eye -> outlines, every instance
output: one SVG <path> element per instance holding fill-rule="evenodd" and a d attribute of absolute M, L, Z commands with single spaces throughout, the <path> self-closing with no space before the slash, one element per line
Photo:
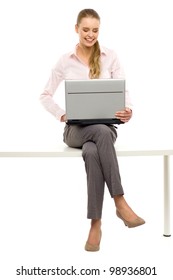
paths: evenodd
<path fill-rule="evenodd" d="M 83 30 L 84 32 L 88 32 L 90 30 L 88 28 L 84 28 Z"/>

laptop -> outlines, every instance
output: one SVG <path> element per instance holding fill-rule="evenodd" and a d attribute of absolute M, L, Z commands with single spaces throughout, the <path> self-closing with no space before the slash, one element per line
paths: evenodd
<path fill-rule="evenodd" d="M 124 123 L 115 117 L 115 113 L 118 111 L 124 110 L 125 106 L 125 79 L 91 79 L 89 80 L 65 80 L 65 104 L 66 108 L 67 124 L 87 125 L 94 124 L 119 124 Z"/>

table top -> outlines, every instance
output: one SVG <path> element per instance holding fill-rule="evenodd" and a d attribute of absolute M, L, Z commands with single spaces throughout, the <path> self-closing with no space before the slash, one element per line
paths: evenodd
<path fill-rule="evenodd" d="M 19 144 L 11 145 L 6 145 L 0 146 L 0 157 L 80 157 L 82 153 L 81 149 L 68 147 L 63 143 L 42 143 L 38 144 L 24 145 Z M 118 156 L 138 156 L 169 155 L 173 155 L 173 146 L 164 144 L 164 145 L 151 144 L 144 143 L 146 144 L 141 144 L 129 143 L 125 144 L 121 143 L 116 143 L 115 148 Z"/>

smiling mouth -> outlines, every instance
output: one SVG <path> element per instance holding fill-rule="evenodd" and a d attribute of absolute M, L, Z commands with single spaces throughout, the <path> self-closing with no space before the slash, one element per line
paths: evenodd
<path fill-rule="evenodd" d="M 86 41 L 88 42 L 92 42 L 96 39 L 89 39 L 85 38 Z"/>

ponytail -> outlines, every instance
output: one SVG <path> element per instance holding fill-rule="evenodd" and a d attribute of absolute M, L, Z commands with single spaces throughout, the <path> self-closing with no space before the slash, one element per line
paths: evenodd
<path fill-rule="evenodd" d="M 100 48 L 98 40 L 93 47 L 93 50 L 89 60 L 89 65 L 90 69 L 89 76 L 91 79 L 95 79 L 99 78 L 101 70 L 100 67 L 101 69 L 100 62 L 100 53 L 101 55 Z"/>

